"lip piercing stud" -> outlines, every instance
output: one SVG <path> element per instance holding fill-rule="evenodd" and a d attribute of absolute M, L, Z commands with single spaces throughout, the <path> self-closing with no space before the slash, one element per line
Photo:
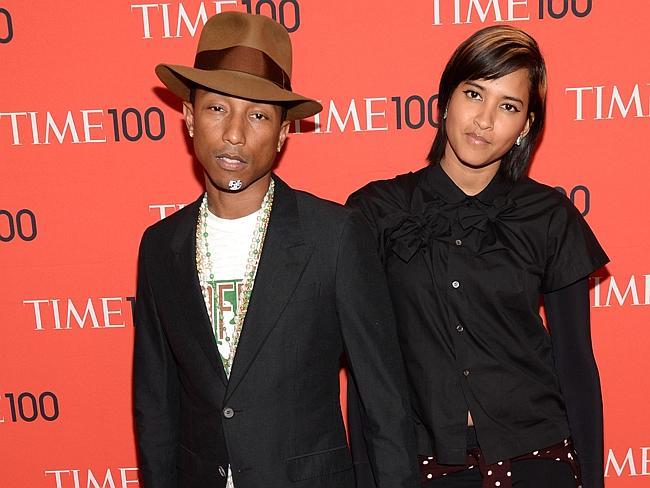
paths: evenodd
<path fill-rule="evenodd" d="M 240 180 L 230 180 L 228 184 L 230 190 L 232 191 L 236 191 L 242 188 L 242 181 Z"/>

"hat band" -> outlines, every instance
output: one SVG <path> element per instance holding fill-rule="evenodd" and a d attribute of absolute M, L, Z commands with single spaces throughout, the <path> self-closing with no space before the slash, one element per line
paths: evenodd
<path fill-rule="evenodd" d="M 194 67 L 203 70 L 226 70 L 237 71 L 260 77 L 272 82 L 282 88 L 291 91 L 290 79 L 286 72 L 270 57 L 263 51 L 245 46 L 233 46 L 233 47 L 217 50 L 208 50 L 197 53 L 195 60 Z"/>

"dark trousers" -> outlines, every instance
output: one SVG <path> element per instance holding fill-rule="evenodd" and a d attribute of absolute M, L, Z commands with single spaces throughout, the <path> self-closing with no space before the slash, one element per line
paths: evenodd
<path fill-rule="evenodd" d="M 512 480 L 513 488 L 576 488 L 576 482 L 572 469 L 568 463 L 545 459 L 532 459 L 512 462 Z M 441 478 L 430 480 L 422 484 L 422 488 L 481 488 L 482 480 L 480 471 L 476 468 L 450 474 Z M 468 450 L 479 447 L 474 429 L 468 429 Z"/>

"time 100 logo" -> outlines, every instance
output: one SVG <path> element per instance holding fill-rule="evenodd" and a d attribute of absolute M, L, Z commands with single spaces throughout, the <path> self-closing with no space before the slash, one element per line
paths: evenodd
<path fill-rule="evenodd" d="M 49 422 L 57 420 L 60 414 L 58 397 L 52 392 L 46 391 L 39 394 L 34 394 L 30 392 L 23 392 L 18 394 L 12 393 L 6 393 L 2 396 L 7 401 L 10 422 L 26 422 L 30 423 L 35 421 L 39 418 Z M 5 418 L 0 415 L 0 423 L 5 422 Z"/>

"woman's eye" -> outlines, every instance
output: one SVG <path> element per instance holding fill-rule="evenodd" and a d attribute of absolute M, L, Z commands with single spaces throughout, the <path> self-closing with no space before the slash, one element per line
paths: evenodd
<path fill-rule="evenodd" d="M 519 110 L 516 106 L 509 104 L 504 104 L 503 107 L 506 111 L 511 112 L 519 112 Z"/>
<path fill-rule="evenodd" d="M 468 98 L 473 99 L 480 99 L 481 97 L 479 93 L 473 90 L 468 90 L 470 89 L 464 91 L 464 92 Z"/>

